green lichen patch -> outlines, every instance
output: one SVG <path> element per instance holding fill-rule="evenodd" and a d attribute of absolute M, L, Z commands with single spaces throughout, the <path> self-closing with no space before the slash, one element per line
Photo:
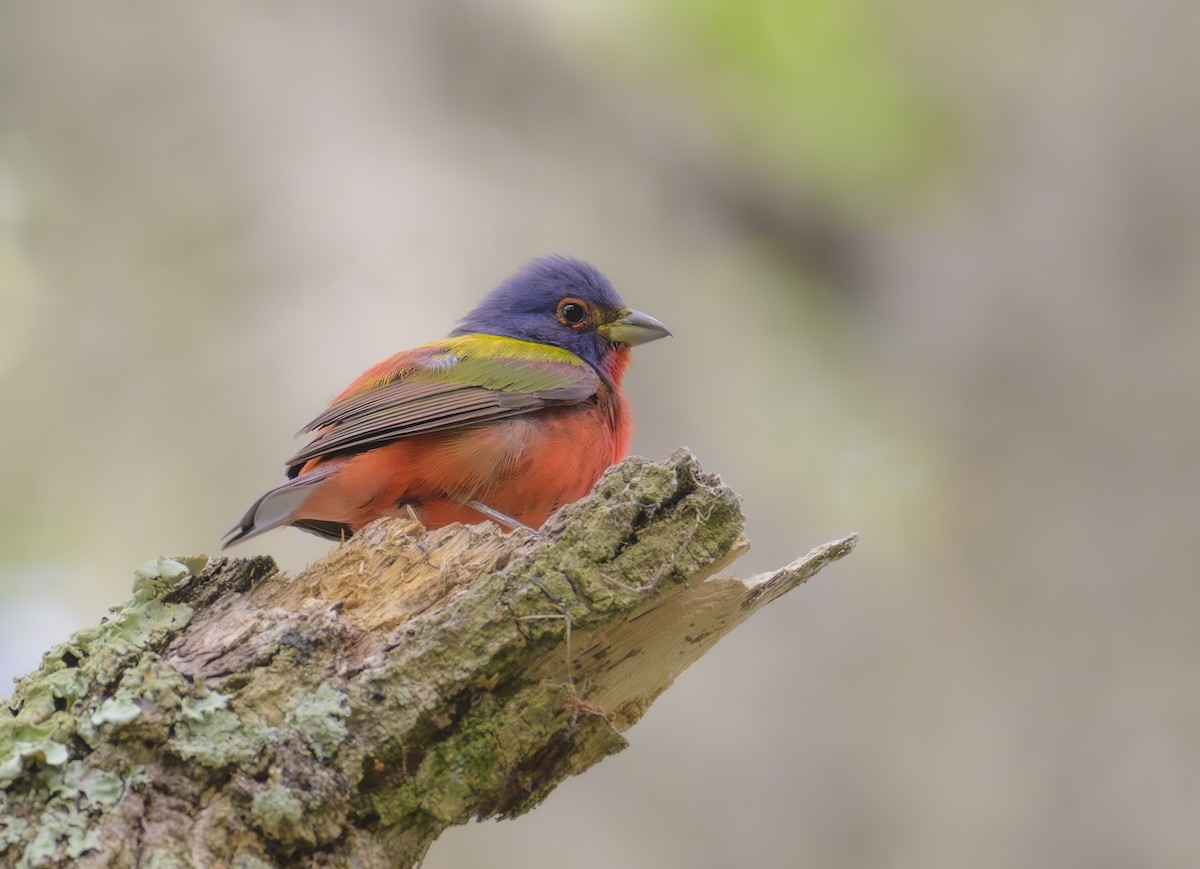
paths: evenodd
<path fill-rule="evenodd" d="M 195 759 L 209 767 L 220 768 L 254 759 L 269 745 L 280 744 L 295 738 L 307 745 L 318 759 L 325 761 L 335 756 L 348 731 L 345 722 L 351 711 L 347 697 L 326 682 L 313 688 L 296 688 L 297 662 L 292 660 L 296 650 L 285 650 L 274 657 L 269 668 L 258 671 L 258 677 L 238 693 L 236 705 L 233 696 L 202 687 L 194 696 L 182 697 L 176 723 L 169 741 L 170 749 L 185 759 Z M 246 709 L 258 710 L 254 715 L 247 714 Z"/>
<path fill-rule="evenodd" d="M 174 709 L 179 706 L 181 697 L 186 695 L 193 689 L 188 681 L 159 655 L 153 652 L 145 652 L 136 665 L 125 670 L 113 696 L 118 697 L 126 696 L 140 699 L 163 709 Z"/>
<path fill-rule="evenodd" d="M 9 705 L 15 708 L 38 706 L 48 698 L 63 701 L 55 707 L 69 705 L 88 694 L 96 684 L 109 684 L 119 678 L 132 658 L 152 644 L 163 640 L 186 624 L 191 616 L 191 609 L 182 605 L 169 605 L 153 599 L 140 602 L 130 602 L 112 611 L 113 615 L 99 626 L 78 631 L 68 642 L 56 645 L 43 656 L 42 668 L 19 680 Z"/>
<path fill-rule="evenodd" d="M 147 563 L 134 572 L 133 594 L 135 600 L 143 600 L 161 596 L 171 590 L 178 581 L 194 573 L 188 565 L 177 559 L 165 557 L 159 558 Z"/>
<path fill-rule="evenodd" d="M 103 729 L 107 727 L 120 729 L 135 726 L 140 737 L 147 740 L 164 739 L 171 723 L 170 712 L 178 708 L 191 687 L 182 676 L 155 653 L 146 651 L 135 666 L 126 670 L 111 695 L 103 700 L 89 715 L 79 717 L 77 733 L 89 746 L 94 747 L 99 743 Z"/>
<path fill-rule="evenodd" d="M 251 807 L 255 825 L 268 836 L 278 841 L 290 841 L 297 838 L 304 815 L 304 805 L 284 786 L 268 786 L 260 789 L 253 795 Z"/>
<path fill-rule="evenodd" d="M 0 790 L 16 780 L 28 764 L 35 763 L 51 766 L 61 766 L 69 760 L 69 752 L 66 745 L 54 738 L 56 729 L 48 724 L 29 724 L 16 719 L 0 725 Z"/>
<path fill-rule="evenodd" d="M 0 798 L 0 855 L 9 847 L 26 842 L 33 826 L 28 820 L 10 814 L 6 809 L 5 801 Z"/>
<path fill-rule="evenodd" d="M 105 724 L 119 726 L 130 723 L 138 717 L 142 712 L 141 708 L 132 696 L 124 693 L 104 700 L 90 718 L 92 725 L 99 727 Z"/>
<path fill-rule="evenodd" d="M 202 689 L 196 697 L 185 697 L 181 698 L 179 714 L 182 719 L 197 722 L 201 722 L 209 715 L 217 711 L 227 708 L 229 701 L 229 696 L 214 690 Z"/>
<path fill-rule="evenodd" d="M 0 853 L 5 847 L 25 846 L 17 866 L 36 866 L 46 862 L 60 863 L 65 860 L 75 860 L 88 852 L 99 848 L 98 818 L 121 802 L 129 785 L 144 779 L 144 770 L 134 769 L 126 781 L 114 772 L 73 760 L 59 766 L 39 766 L 31 771 L 26 769 L 24 779 L 28 786 L 19 793 L 10 792 L 3 797 L 14 808 L 27 810 L 40 802 L 44 807 L 34 822 L 29 815 L 22 817 L 0 810 Z"/>
<path fill-rule="evenodd" d="M 200 577 L 207 566 L 210 560 L 209 556 L 201 554 L 202 555 L 184 556 L 175 556 L 169 559 L 185 566 L 188 570 L 191 576 Z"/>
<path fill-rule="evenodd" d="M 46 863 L 60 863 L 65 859 L 76 860 L 90 851 L 98 850 L 100 846 L 99 832 L 92 827 L 90 815 L 72 802 L 58 801 L 51 804 L 41 815 L 37 823 L 37 834 L 25 849 L 17 866 L 37 866 Z"/>
<path fill-rule="evenodd" d="M 146 779 L 145 766 L 123 759 L 113 768 L 106 768 L 98 753 L 86 762 L 72 758 L 72 736 L 78 736 L 87 746 L 98 747 L 107 731 L 129 731 L 139 745 L 164 743 L 184 698 L 195 708 L 206 709 L 217 704 L 202 688 L 199 692 L 155 652 L 143 649 L 134 666 L 126 665 L 105 696 L 97 696 L 103 689 L 93 680 L 84 694 L 72 703 L 73 713 L 57 708 L 43 720 L 46 696 L 53 698 L 75 691 L 75 677 L 96 676 L 90 669 L 103 655 L 87 653 L 92 639 L 76 637 L 49 656 L 49 673 L 44 669 L 25 679 L 16 717 L 0 723 L 0 790 L 8 788 L 6 798 L 22 817 L 6 824 L 3 835 L 14 845 L 24 846 L 18 865 L 36 866 L 46 862 L 74 861 L 99 847 L 98 818 L 119 804 L 130 786 Z M 31 806 L 39 802 L 45 807 L 38 815 L 27 815 Z M 110 629 L 104 624 L 99 633 Z"/>
<path fill-rule="evenodd" d="M 63 770 L 60 792 L 64 796 L 79 797 L 85 805 L 102 808 L 115 805 L 124 794 L 124 784 L 120 776 L 106 770 L 88 767 L 80 761 L 71 761 Z"/>
<path fill-rule="evenodd" d="M 191 608 L 182 604 L 166 604 L 157 598 L 154 598 L 119 608 L 115 611 L 110 623 L 113 631 L 119 631 L 127 641 L 137 648 L 145 648 L 184 627 L 192 616 Z"/>
<path fill-rule="evenodd" d="M 350 707 L 346 697 L 327 682 L 323 682 L 314 692 L 296 692 L 292 698 L 293 704 L 288 715 L 288 723 L 297 730 L 319 760 L 325 761 L 333 757 L 348 732 L 344 721 L 350 714 Z"/>
<path fill-rule="evenodd" d="M 276 728 L 251 720 L 244 720 L 235 712 L 227 708 L 213 710 L 199 719 L 183 719 L 178 722 L 168 744 L 172 751 L 185 760 L 194 760 L 208 768 L 219 769 L 253 760 L 269 745 L 279 741 L 279 734 Z"/>
<path fill-rule="evenodd" d="M 146 649 L 165 643 L 192 619 L 192 609 L 184 604 L 167 604 L 160 598 L 191 571 L 187 565 L 170 559 L 158 559 L 136 572 L 135 594 L 99 625 L 76 632 L 67 642 L 56 645 L 45 654 L 40 669 L 20 679 L 7 706 L 14 716 L 0 719 L 0 788 L 9 787 L 30 764 L 62 765 L 69 757 L 69 739 L 77 733 L 91 747 L 98 743 L 100 728 L 128 726 L 142 715 L 139 699 L 170 708 L 170 698 L 187 689 L 182 678 Z M 109 697 L 105 687 L 119 683 Z M 96 697 L 91 708 L 87 708 L 88 697 Z"/>
<path fill-rule="evenodd" d="M 90 684 L 88 679 L 80 673 L 79 668 L 69 668 L 44 673 L 44 678 L 28 682 L 20 696 L 14 695 L 14 702 L 20 702 L 23 720 L 33 723 L 45 721 L 59 711 L 68 709 L 89 690 Z"/>

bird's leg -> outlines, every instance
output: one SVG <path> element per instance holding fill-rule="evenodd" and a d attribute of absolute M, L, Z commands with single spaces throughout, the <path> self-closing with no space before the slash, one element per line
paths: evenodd
<path fill-rule="evenodd" d="M 510 530 L 523 530 L 535 538 L 539 536 L 538 531 L 513 518 L 508 516 L 473 498 L 464 498 L 461 502 Z"/>

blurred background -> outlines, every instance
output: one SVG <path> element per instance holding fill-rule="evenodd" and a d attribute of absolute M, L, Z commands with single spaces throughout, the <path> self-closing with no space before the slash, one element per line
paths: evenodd
<path fill-rule="evenodd" d="M 362 369 L 397 350 L 440 337 L 488 290 L 526 260 L 550 251 L 578 255 L 603 268 L 629 303 L 664 320 L 677 337 L 638 349 L 626 383 L 637 414 L 633 451 L 659 459 L 684 443 L 743 496 L 753 548 L 735 572 L 767 571 L 851 530 L 863 537 L 857 553 L 754 618 L 686 673 L 630 733 L 631 748 L 561 788 L 527 818 L 455 829 L 434 846 L 425 866 L 1083 867 L 1194 866 L 1200 850 L 1200 546 L 1195 502 L 1200 473 L 1200 6 L 1187 0 L 1127 3 L 834 0 L 577 0 L 111 4 L 62 8 L 21 0 L 0 5 L 0 669 L 4 681 L 35 666 L 41 652 L 127 595 L 134 568 L 157 555 L 211 552 L 253 499 L 279 481 L 294 433 Z M 257 539 L 236 554 L 269 553 L 295 571 L 329 546 L 288 529 Z"/>

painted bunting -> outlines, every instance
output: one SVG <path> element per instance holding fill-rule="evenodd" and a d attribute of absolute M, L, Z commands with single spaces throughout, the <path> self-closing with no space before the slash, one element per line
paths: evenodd
<path fill-rule="evenodd" d="M 302 430 L 317 436 L 286 463 L 289 481 L 260 497 L 227 536 L 225 547 L 279 526 L 292 525 L 330 539 L 344 539 L 380 516 L 416 515 L 427 528 L 492 520 L 509 527 L 538 528 L 558 507 L 586 495 L 605 469 L 625 456 L 631 431 L 630 410 L 620 387 L 632 347 L 671 334 L 657 319 L 626 307 L 603 273 L 580 260 L 555 256 L 534 260 L 491 292 L 446 339 L 399 353 L 369 369 L 334 399 L 330 407 Z"/>

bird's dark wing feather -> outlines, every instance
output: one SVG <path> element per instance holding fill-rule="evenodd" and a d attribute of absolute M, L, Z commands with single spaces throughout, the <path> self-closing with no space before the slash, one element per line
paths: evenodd
<path fill-rule="evenodd" d="M 315 458 L 355 452 L 413 435 L 454 430 L 520 415 L 548 407 L 572 404 L 588 400 L 601 386 L 596 371 L 574 355 L 556 348 L 492 336 L 467 335 L 423 347 L 395 357 L 381 369 L 373 369 L 302 431 L 318 431 L 316 438 L 288 461 L 288 475 L 294 478 L 305 463 Z"/>

